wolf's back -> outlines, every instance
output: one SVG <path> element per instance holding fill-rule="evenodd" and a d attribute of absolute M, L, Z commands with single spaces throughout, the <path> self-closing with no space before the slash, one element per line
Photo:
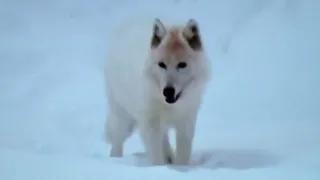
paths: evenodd
<path fill-rule="evenodd" d="M 116 24 L 116 25 L 112 30 L 107 42 L 107 56 L 105 66 L 105 84 L 108 95 L 113 97 L 115 101 L 125 108 L 130 109 L 130 114 L 139 111 L 135 108 L 139 107 L 139 103 L 143 97 L 142 91 L 143 83 L 145 83 L 142 79 L 145 63 L 150 45 L 153 25 L 153 18 L 140 16 L 134 16 Z"/>
<path fill-rule="evenodd" d="M 152 33 L 152 27 L 153 19 L 145 17 L 138 16 L 134 16 L 127 19 L 118 23 L 117 23 L 115 27 L 110 35 L 108 43 L 108 54 L 112 59 L 116 59 L 123 58 L 122 56 L 129 57 L 123 59 L 128 59 L 128 61 L 135 60 L 136 64 L 138 59 L 141 61 L 143 57 L 147 57 L 150 42 Z"/>

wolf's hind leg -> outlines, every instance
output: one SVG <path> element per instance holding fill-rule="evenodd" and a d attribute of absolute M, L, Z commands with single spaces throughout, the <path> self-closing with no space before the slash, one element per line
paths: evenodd
<path fill-rule="evenodd" d="M 109 108 L 107 112 L 107 118 L 105 122 L 105 138 L 107 142 L 111 144 L 110 158 L 111 157 L 122 157 L 123 155 L 123 146 L 127 138 L 130 137 L 135 127 L 135 122 L 133 118 L 123 109 L 114 101 L 111 100 L 109 104 Z"/>

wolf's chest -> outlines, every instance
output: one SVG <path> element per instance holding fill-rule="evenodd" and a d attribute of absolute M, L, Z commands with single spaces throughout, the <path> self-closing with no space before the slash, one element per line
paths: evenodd
<path fill-rule="evenodd" d="M 182 119 L 182 118 L 185 113 L 183 113 L 183 110 L 172 106 L 168 106 L 164 104 L 159 102 L 160 103 L 153 103 L 148 109 L 149 112 L 148 113 L 151 117 L 152 115 L 152 119 L 158 120 L 164 123 L 169 125 L 173 125 Z"/>

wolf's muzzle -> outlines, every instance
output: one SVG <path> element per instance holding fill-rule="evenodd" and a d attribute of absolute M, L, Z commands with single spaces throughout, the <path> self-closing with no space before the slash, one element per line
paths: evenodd
<path fill-rule="evenodd" d="M 176 96 L 175 93 L 175 88 L 171 86 L 168 86 L 163 89 L 163 94 L 167 103 L 172 104 L 176 102 L 180 97 L 181 96 L 181 92 L 179 92 Z"/>

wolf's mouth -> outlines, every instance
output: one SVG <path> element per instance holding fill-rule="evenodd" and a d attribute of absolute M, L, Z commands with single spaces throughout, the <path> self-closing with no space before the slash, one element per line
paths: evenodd
<path fill-rule="evenodd" d="M 182 92 L 182 91 L 180 92 L 174 97 L 175 96 L 171 97 L 166 97 L 166 99 L 165 99 L 167 103 L 172 104 L 178 101 L 181 96 Z"/>

